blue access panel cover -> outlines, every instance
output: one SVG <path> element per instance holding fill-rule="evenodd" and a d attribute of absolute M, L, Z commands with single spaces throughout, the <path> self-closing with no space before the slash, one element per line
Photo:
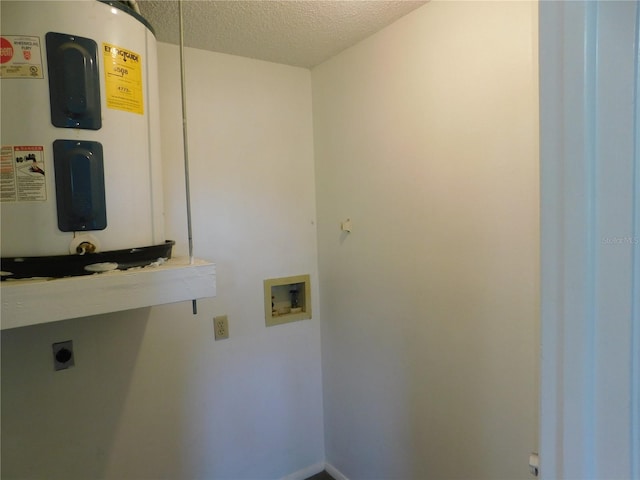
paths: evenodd
<path fill-rule="evenodd" d="M 103 156 L 102 146 L 99 142 L 71 140 L 55 140 L 53 147 L 58 225 L 59 229 L 64 232 L 79 231 L 102 230 L 106 228 L 107 224 Z"/>
<path fill-rule="evenodd" d="M 99 77 L 97 57 L 98 50 L 96 42 L 91 39 L 63 33 L 47 32 L 46 37 L 47 58 L 48 68 L 51 117 L 52 124 L 57 127 L 98 130 L 102 127 Z"/>

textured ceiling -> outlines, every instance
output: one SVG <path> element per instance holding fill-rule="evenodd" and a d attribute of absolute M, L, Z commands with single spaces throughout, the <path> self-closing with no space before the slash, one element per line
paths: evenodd
<path fill-rule="evenodd" d="M 426 3 L 425 1 L 400 0 L 393 1 L 379 0 L 326 0 L 322 1 L 294 0 L 283 1 L 271 0 L 228 0 L 224 1 L 202 0 L 185 0 L 183 4 L 185 46 L 309 68 L 313 67 L 388 25 L 404 15 Z M 174 0 L 138 0 L 141 13 L 154 27 L 158 41 L 179 44 L 179 25 L 178 2 Z"/>

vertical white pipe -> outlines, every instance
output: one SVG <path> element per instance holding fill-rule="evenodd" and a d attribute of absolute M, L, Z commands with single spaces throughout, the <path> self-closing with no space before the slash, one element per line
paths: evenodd
<path fill-rule="evenodd" d="M 181 87 L 182 109 L 183 133 L 184 164 L 185 176 L 186 203 L 187 217 L 188 244 L 190 264 L 194 264 L 191 211 L 190 190 L 189 159 L 188 152 L 187 118 L 186 103 L 186 90 L 185 71 L 184 48 L 184 36 L 182 0 L 178 1 L 179 10 L 180 53 Z M 193 314 L 197 314 L 197 304 L 195 298 L 192 303 Z"/>

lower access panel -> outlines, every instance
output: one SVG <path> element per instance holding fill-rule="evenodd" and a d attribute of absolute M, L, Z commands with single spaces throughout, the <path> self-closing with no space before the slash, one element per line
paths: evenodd
<path fill-rule="evenodd" d="M 102 230 L 106 228 L 107 224 L 103 156 L 102 146 L 99 142 L 70 140 L 56 140 L 53 145 L 58 227 L 63 232 Z"/>

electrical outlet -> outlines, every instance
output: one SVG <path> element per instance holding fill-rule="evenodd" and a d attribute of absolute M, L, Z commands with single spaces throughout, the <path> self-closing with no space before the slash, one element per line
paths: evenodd
<path fill-rule="evenodd" d="M 62 370 L 67 369 L 75 365 L 73 350 L 73 343 L 70 339 L 69 341 L 61 342 L 52 344 L 54 366 L 54 370 Z"/>
<path fill-rule="evenodd" d="M 215 340 L 227 339 L 229 336 L 228 319 L 226 315 L 222 315 L 214 317 L 214 330 Z"/>

